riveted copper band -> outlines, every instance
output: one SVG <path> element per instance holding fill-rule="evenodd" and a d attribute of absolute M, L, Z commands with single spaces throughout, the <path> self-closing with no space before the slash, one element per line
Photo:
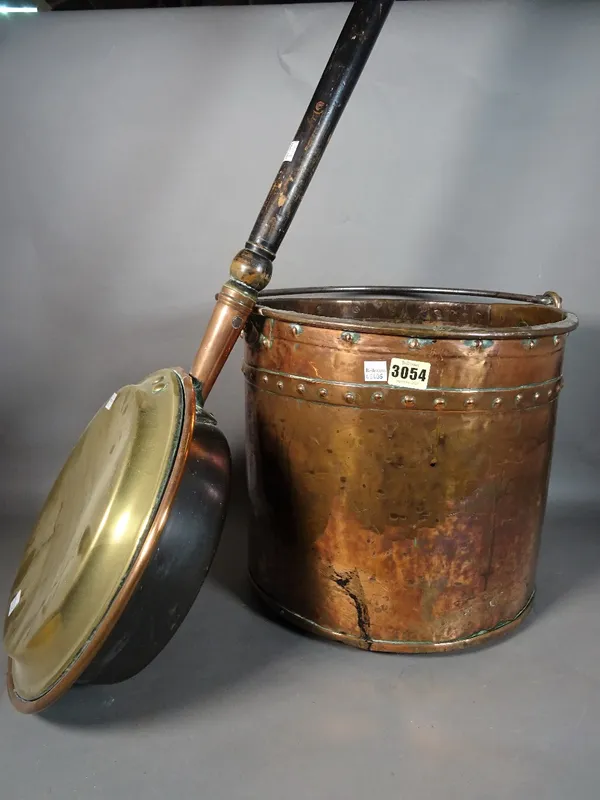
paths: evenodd
<path fill-rule="evenodd" d="M 259 390 L 306 401 L 331 405 L 370 409 L 410 409 L 422 411 L 456 411 L 473 413 L 480 412 L 522 410 L 538 407 L 553 401 L 562 388 L 562 376 L 543 382 L 511 387 L 499 387 L 482 389 L 441 387 L 416 390 L 396 387 L 381 383 L 352 383 L 310 378 L 267 369 L 260 369 L 244 363 L 242 369 L 248 383 Z"/>

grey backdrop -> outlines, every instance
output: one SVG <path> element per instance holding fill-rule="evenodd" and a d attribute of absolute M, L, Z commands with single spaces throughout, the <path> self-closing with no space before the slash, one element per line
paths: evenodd
<path fill-rule="evenodd" d="M 377 656 L 309 639 L 266 619 L 248 592 L 244 577 L 243 399 L 238 346 L 209 400 L 237 455 L 238 488 L 222 547 L 207 587 L 172 645 L 138 678 L 119 687 L 74 691 L 45 717 L 22 718 L 0 699 L 0 797 L 12 800 L 38 797 L 125 798 L 358 798 L 374 793 L 385 798 L 598 798 L 600 719 L 600 540 L 598 536 L 598 401 L 600 138 L 600 6 L 595 3 L 447 2 L 397 3 L 279 255 L 272 285 L 358 282 L 463 286 L 535 293 L 554 288 L 582 321 L 569 340 L 536 610 L 518 635 L 480 652 L 448 657 Z M 347 5 L 55 14 L 0 20 L 0 478 L 0 594 L 5 597 L 28 530 L 60 464 L 89 418 L 116 388 L 164 365 L 189 365 L 233 253 L 243 244 L 349 9 Z"/>

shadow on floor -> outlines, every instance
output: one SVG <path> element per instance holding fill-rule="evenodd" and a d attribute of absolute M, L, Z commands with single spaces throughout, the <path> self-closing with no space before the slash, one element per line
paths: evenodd
<path fill-rule="evenodd" d="M 535 617 L 546 613 L 568 597 L 581 591 L 590 583 L 598 580 L 600 575 L 600 501 L 587 503 L 565 504 L 549 507 L 543 533 L 537 573 L 537 593 L 535 607 Z"/>

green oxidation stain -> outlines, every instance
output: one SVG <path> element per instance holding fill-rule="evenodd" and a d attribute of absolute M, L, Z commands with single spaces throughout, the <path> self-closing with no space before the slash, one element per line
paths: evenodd
<path fill-rule="evenodd" d="M 265 333 L 261 333 L 259 339 L 260 344 L 268 349 L 272 348 L 274 336 L 274 329 L 273 320 L 268 320 L 264 328 Z"/>
<path fill-rule="evenodd" d="M 474 639 L 496 631 L 518 620 L 529 608 L 532 603 L 534 594 L 532 594 L 523 608 L 512 618 L 502 620 L 492 627 L 488 629 L 482 629 L 475 632 L 468 637 Z"/>
<path fill-rule="evenodd" d="M 418 546 L 418 541 L 416 537 L 415 537 L 413 541 L 413 544 L 416 549 Z"/>
<path fill-rule="evenodd" d="M 488 349 L 493 346 L 494 342 L 493 340 L 481 339 L 474 339 L 470 340 L 464 340 L 463 343 L 467 347 L 475 349 Z"/>
<path fill-rule="evenodd" d="M 522 346 L 526 349 L 532 349 L 536 346 L 537 342 L 537 339 L 533 338 L 527 338 L 522 340 Z"/>
<path fill-rule="evenodd" d="M 418 348 L 419 347 L 421 347 L 435 344 L 436 340 L 434 339 L 421 338 L 417 338 L 416 340 Z"/>

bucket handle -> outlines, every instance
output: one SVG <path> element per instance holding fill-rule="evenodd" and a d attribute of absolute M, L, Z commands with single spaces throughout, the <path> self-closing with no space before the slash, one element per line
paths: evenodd
<path fill-rule="evenodd" d="M 327 287 L 310 287 L 262 291 L 260 295 L 260 300 L 275 298 L 306 295 L 349 294 L 355 296 L 382 296 L 382 295 L 415 297 L 432 294 L 467 296 L 496 299 L 562 308 L 562 299 L 555 291 L 548 291 L 538 295 L 530 295 L 474 289 L 460 289 L 425 287 L 376 286 L 357 286 L 343 287 L 329 286 Z"/>

